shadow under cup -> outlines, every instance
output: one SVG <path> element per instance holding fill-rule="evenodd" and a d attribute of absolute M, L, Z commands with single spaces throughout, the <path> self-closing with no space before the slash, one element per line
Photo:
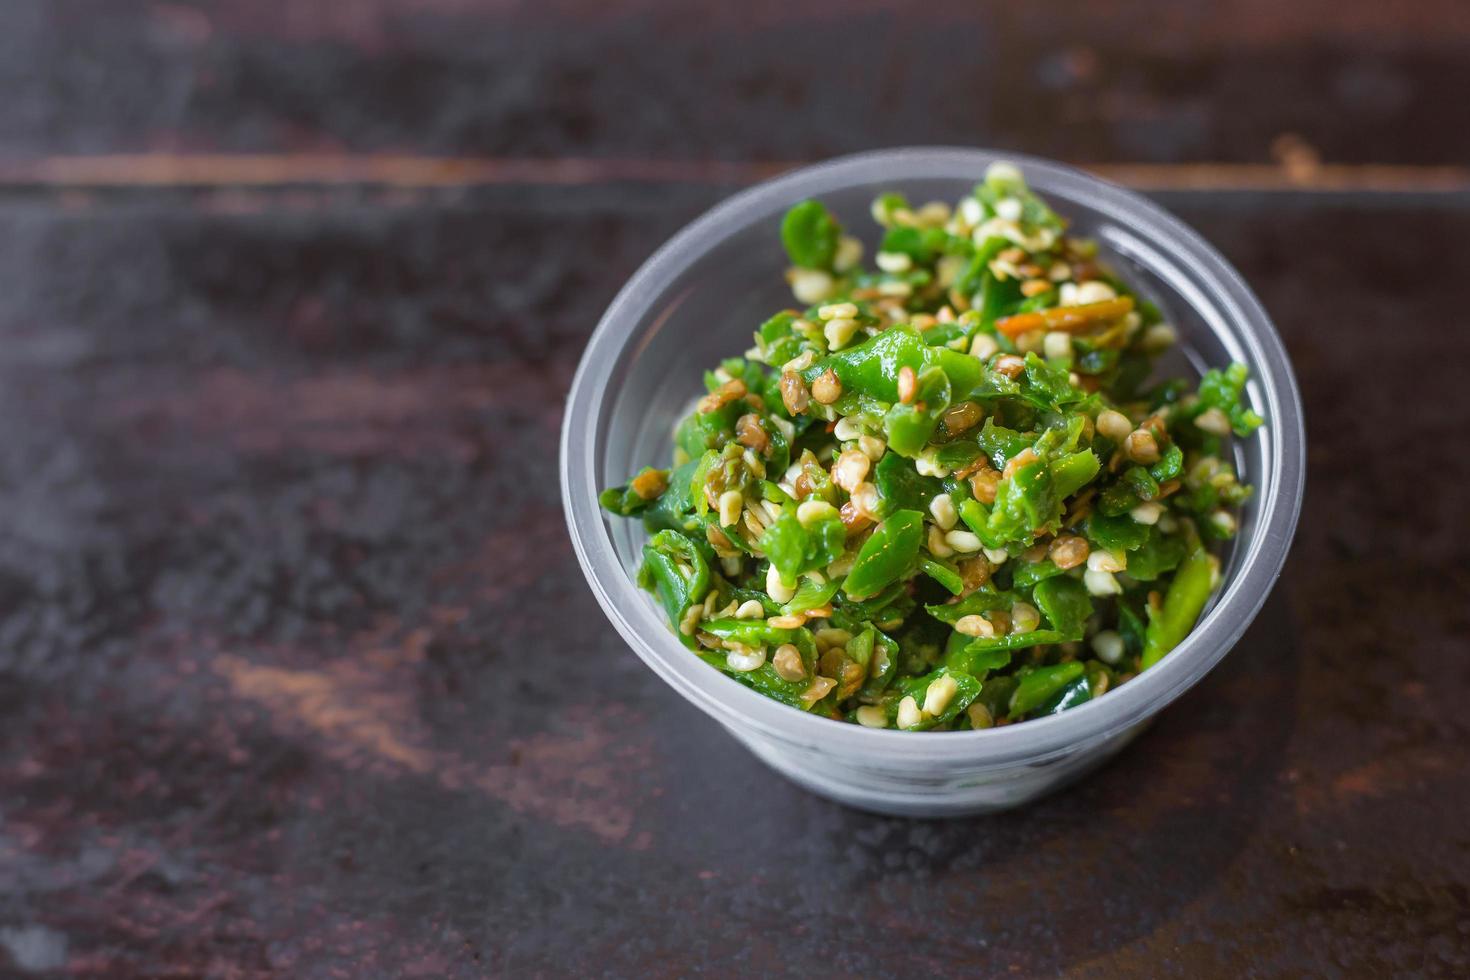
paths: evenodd
<path fill-rule="evenodd" d="M 1027 802 L 1092 768 L 1125 744 L 1152 715 L 1202 677 L 1234 644 L 1261 606 L 1285 559 L 1301 502 L 1305 447 L 1299 395 L 1281 342 L 1257 300 L 1223 258 L 1178 220 L 1130 192 L 1058 164 L 974 150 L 908 149 L 855 155 L 797 171 L 734 196 L 684 229 L 643 265 L 610 306 L 589 343 L 568 399 L 562 442 L 563 497 L 574 547 L 598 600 L 622 635 L 652 669 L 780 772 L 821 794 L 864 809 L 912 815 L 977 813 Z M 872 256 L 879 233 L 868 214 L 874 196 L 897 190 L 916 203 L 961 199 L 999 158 L 1019 163 L 1030 185 L 1070 222 L 1070 233 L 1097 239 L 1109 267 L 1162 309 L 1181 337 L 1180 346 L 1159 364 L 1160 376 L 1198 376 L 1205 367 L 1242 361 L 1252 370 L 1247 396 L 1268 424 L 1234 449 L 1240 474 L 1258 488 L 1240 513 L 1240 532 L 1223 560 L 1224 585 L 1191 636 L 1156 667 L 1094 701 L 1056 716 L 983 731 L 917 734 L 865 728 L 811 716 L 761 696 L 703 664 L 677 641 L 654 602 L 633 584 L 646 534 L 637 520 L 604 519 L 595 502 L 598 489 L 624 482 L 644 465 L 667 465 L 672 449 L 671 429 L 703 390 L 702 371 L 750 347 L 752 331 L 775 311 L 792 306 L 778 232 L 781 215 L 798 200 L 819 196 Z"/>

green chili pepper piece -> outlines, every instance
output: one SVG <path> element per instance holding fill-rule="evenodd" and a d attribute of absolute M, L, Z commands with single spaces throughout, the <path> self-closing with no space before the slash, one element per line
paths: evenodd
<path fill-rule="evenodd" d="M 943 371 L 950 383 L 950 394 L 954 401 L 966 399 L 984 376 L 984 367 L 977 358 L 945 347 L 928 346 L 926 350 L 926 364 L 931 367 L 936 367 Z"/>
<path fill-rule="evenodd" d="M 919 474 L 911 461 L 895 454 L 885 453 L 874 468 L 873 481 L 879 495 L 879 516 L 890 514 L 898 510 L 926 511 L 934 498 L 944 488 L 940 480 Z"/>
<path fill-rule="evenodd" d="M 954 595 L 962 594 L 964 587 L 963 580 L 958 571 L 938 559 L 923 558 L 920 562 L 920 569 Z"/>
<path fill-rule="evenodd" d="M 1171 443 L 1164 451 L 1159 462 L 1149 467 L 1149 472 L 1155 481 L 1162 483 L 1180 476 L 1182 472 L 1184 456 L 1178 445 Z"/>
<path fill-rule="evenodd" d="M 752 649 L 762 647 L 774 648 L 787 643 L 795 645 L 803 652 L 815 656 L 815 640 L 810 630 L 803 627 L 788 628 L 771 626 L 764 619 L 746 619 L 723 618 L 700 622 L 700 630 L 724 640 L 729 640 Z"/>
<path fill-rule="evenodd" d="M 1085 622 L 1092 613 L 1092 602 L 1084 586 L 1076 580 L 1069 577 L 1059 576 L 1046 579 L 1036 584 L 1032 594 L 1033 601 L 1055 629 L 1072 639 L 1081 639 Z"/>
<path fill-rule="evenodd" d="M 856 622 L 869 621 L 882 625 L 890 616 L 902 620 L 910 610 L 912 601 L 908 599 L 906 584 L 896 580 L 876 594 L 858 602 L 840 592 L 833 598 L 843 617 Z"/>
<path fill-rule="evenodd" d="M 970 497 L 957 505 L 957 511 L 962 521 L 980 538 L 986 547 L 1001 548 L 1005 543 L 991 535 L 989 528 L 991 512 L 989 508 Z"/>
<path fill-rule="evenodd" d="M 918 228 L 910 226 L 900 226 L 887 229 L 880 246 L 880 251 L 890 253 L 900 253 L 908 255 L 916 264 L 926 264 L 933 259 L 933 250 L 923 234 Z"/>
<path fill-rule="evenodd" d="M 1180 565 L 1164 596 L 1161 610 L 1156 613 L 1150 607 L 1140 668 L 1146 669 L 1154 665 L 1185 638 L 1196 623 L 1212 591 L 1213 559 L 1203 548 L 1196 548 Z"/>
<path fill-rule="evenodd" d="M 1098 499 L 1098 511 L 1107 516 L 1120 516 L 1130 511 L 1140 503 L 1156 499 L 1161 491 L 1159 484 L 1144 466 L 1134 465 L 1126 469 L 1118 481 L 1105 489 Z"/>
<path fill-rule="evenodd" d="M 906 730 L 916 731 L 945 726 L 970 705 L 982 690 L 980 681 L 968 673 L 943 667 L 924 675 L 900 680 L 898 687 L 885 701 L 884 707 L 888 711 L 890 723 L 896 720 L 899 704 L 903 697 L 912 697 L 921 709 L 925 705 L 929 687 L 940 678 L 949 677 L 955 682 L 955 692 L 938 715 L 924 714 L 920 723 Z"/>
<path fill-rule="evenodd" d="M 1023 297 L 1020 291 L 1020 283 L 1013 278 L 999 279 L 987 268 L 982 275 L 977 300 L 972 300 L 973 305 L 979 311 L 982 324 L 991 325 L 1004 317 L 1016 312 Z M 981 247 L 983 251 L 989 251 L 989 242 L 995 239 L 989 239 Z M 1001 238 L 1002 250 L 1010 243 Z"/>
<path fill-rule="evenodd" d="M 1012 586 L 1018 590 L 1030 589 L 1037 584 L 1053 577 L 1065 574 L 1064 570 L 1058 567 L 1047 558 L 1037 562 L 1029 563 L 1020 562 L 1015 565 L 1012 575 Z"/>
<path fill-rule="evenodd" d="M 918 374 L 918 390 L 912 404 L 894 403 L 885 414 L 884 427 L 889 449 L 895 454 L 907 457 L 915 457 L 922 451 L 938 427 L 939 417 L 950 403 L 950 386 L 948 376 L 939 368 L 928 368 Z"/>
<path fill-rule="evenodd" d="M 810 578 L 804 578 L 792 599 L 781 607 L 781 612 L 787 615 L 823 606 L 833 598 L 838 586 L 837 580 L 828 579 L 819 584 Z"/>
<path fill-rule="evenodd" d="M 874 217 L 880 224 L 886 227 L 892 224 L 894 220 L 893 215 L 895 211 L 909 209 L 910 205 L 907 199 L 903 194 L 895 192 L 886 192 L 879 195 L 873 202 L 871 210 Z"/>
<path fill-rule="evenodd" d="M 1087 518 L 1083 526 L 1084 535 L 1095 547 L 1116 551 L 1131 551 L 1142 546 L 1148 537 L 1149 527 L 1135 521 L 1125 514 L 1111 516 L 1095 512 Z"/>
<path fill-rule="evenodd" d="M 846 532 L 836 508 L 831 508 L 830 513 L 803 525 L 798 518 L 795 507 L 787 507 L 777 520 L 768 526 L 760 540 L 760 546 L 777 570 L 784 584 L 794 585 L 801 574 L 822 568 L 841 556 L 844 549 Z"/>
<path fill-rule="evenodd" d="M 1230 420 L 1232 429 L 1237 436 L 1246 437 L 1256 430 L 1264 422 L 1260 416 L 1244 404 L 1244 389 L 1248 376 L 1248 370 L 1244 364 L 1234 363 L 1224 370 L 1213 369 L 1206 372 L 1198 387 L 1198 401 L 1187 415 L 1192 419 L 1210 408 L 1219 408 Z"/>
<path fill-rule="evenodd" d="M 976 645 L 968 644 L 946 652 L 942 663 L 949 669 L 966 673 L 979 679 L 983 680 L 990 671 L 1001 669 L 1008 665 L 1011 659 L 1011 651 L 1003 647 L 983 647 Z"/>
<path fill-rule="evenodd" d="M 789 209 L 783 219 L 780 232 L 783 245 L 793 264 L 804 268 L 823 269 L 830 268 L 842 229 L 822 202 L 807 199 Z"/>
<path fill-rule="evenodd" d="M 1031 446 L 1032 440 L 1024 434 L 997 424 L 993 418 L 988 418 L 977 437 L 977 443 L 997 469 L 1003 468 L 1008 460 Z"/>
<path fill-rule="evenodd" d="M 671 470 L 668 477 L 668 489 L 643 513 L 644 525 L 651 533 L 661 530 L 693 531 L 695 527 L 692 518 L 694 507 L 692 496 L 692 476 L 699 464 L 699 460 L 691 460 Z"/>
<path fill-rule="evenodd" d="M 888 516 L 873 534 L 864 543 L 844 584 L 844 591 L 850 596 L 857 598 L 872 596 L 890 584 L 905 576 L 917 555 L 923 539 L 923 518 L 921 513 L 911 510 L 899 510 Z"/>
<path fill-rule="evenodd" d="M 809 384 L 829 369 L 837 375 L 845 393 L 857 393 L 889 406 L 899 402 L 897 383 L 900 369 L 906 366 L 919 375 L 927 368 L 938 368 L 949 381 L 949 394 L 956 398 L 965 397 L 982 376 L 983 370 L 977 359 L 947 348 L 930 346 L 916 330 L 908 326 L 894 326 L 861 343 L 829 355 L 803 371 L 802 375 Z"/>
<path fill-rule="evenodd" d="M 709 589 L 710 579 L 708 564 L 696 543 L 678 531 L 666 530 L 653 535 L 643 548 L 644 560 L 638 575 L 638 585 L 653 592 L 665 610 L 672 625 L 677 629 L 687 609 L 696 602 L 702 602 Z"/>
<path fill-rule="evenodd" d="M 749 409 L 744 402 L 737 400 L 728 403 L 711 412 L 693 412 L 680 423 L 675 438 L 675 444 L 692 458 L 697 458 L 707 450 L 721 448 L 733 439 L 736 420 Z"/>
<path fill-rule="evenodd" d="M 898 666 L 897 661 L 898 646 L 893 640 L 880 631 L 867 625 L 863 633 L 871 629 L 874 635 L 873 645 L 868 663 L 868 675 L 861 689 L 861 695 L 866 698 L 875 698 L 881 694 L 896 675 Z"/>
<path fill-rule="evenodd" d="M 1146 628 L 1144 619 L 1139 610 L 1142 605 L 1140 599 L 1123 596 L 1118 599 L 1117 606 L 1119 619 L 1118 629 L 1124 640 L 1127 657 L 1135 657 L 1140 654 L 1145 643 Z"/>
<path fill-rule="evenodd" d="M 1035 531 L 1053 519 L 1059 505 L 1050 468 L 1045 460 L 1039 459 L 1015 469 L 1010 478 L 1001 480 L 997 487 L 997 498 L 990 510 L 985 533 L 978 532 L 987 546 L 994 547 L 1002 543 L 1028 541 Z"/>
<path fill-rule="evenodd" d="M 1030 351 L 1026 356 L 1020 391 L 1020 396 L 1039 408 L 1054 409 L 1080 400 L 1084 396 L 1070 385 L 1068 368 L 1049 364 L 1035 353 Z"/>
<path fill-rule="evenodd" d="M 739 670 L 729 664 L 726 653 L 717 651 L 701 651 L 699 657 L 735 680 L 783 703 L 807 710 L 814 705 L 804 697 L 815 675 L 816 655 L 815 641 L 810 631 L 804 628 L 785 629 L 770 626 L 762 620 L 741 620 L 728 618 L 702 622 L 699 630 L 751 649 L 766 649 L 766 661 L 753 671 Z M 805 670 L 805 677 L 797 681 L 786 681 L 775 670 L 771 658 L 777 648 L 785 644 L 796 646 Z"/>
<path fill-rule="evenodd" d="M 953 470 L 967 467 L 983 454 L 981 448 L 975 440 L 958 440 L 939 447 L 936 456 L 936 461 L 945 467 Z"/>
<path fill-rule="evenodd" d="M 754 671 L 739 671 L 730 666 L 725 653 L 713 651 L 701 651 L 698 656 L 708 664 L 740 683 L 764 695 L 789 706 L 809 711 L 812 706 L 803 696 L 812 684 L 809 680 L 793 682 L 784 680 L 776 672 L 769 659 Z M 811 666 L 806 672 L 811 676 Z"/>
<path fill-rule="evenodd" d="M 845 392 L 857 392 L 883 403 L 891 404 L 898 401 L 897 380 L 900 369 L 906 366 L 917 373 L 925 367 L 926 345 L 916 331 L 906 326 L 897 325 L 863 342 L 823 358 L 801 373 L 809 384 L 829 369 L 837 375 Z"/>
<path fill-rule="evenodd" d="M 635 479 L 627 484 L 605 490 L 599 496 L 599 504 L 605 509 L 618 516 L 628 517 L 643 513 L 655 504 L 671 486 L 669 471 L 645 466 Z M 645 497 L 637 488 L 641 483 L 654 488 L 656 492 L 654 496 Z"/>
<path fill-rule="evenodd" d="M 1084 663 L 1074 661 L 1061 664 L 1038 667 L 1021 677 L 1015 691 L 1010 700 L 1009 711 L 1012 716 L 1027 714 L 1042 705 L 1069 684 L 1081 677 L 1085 673 Z"/>
<path fill-rule="evenodd" d="M 1057 714 L 1088 701 L 1092 699 L 1092 684 L 1090 676 L 1083 676 L 1069 684 L 1042 706 L 1038 713 L 1040 715 L 1050 715 Z"/>
<path fill-rule="evenodd" d="M 1011 608 L 1017 599 L 1013 593 L 996 590 L 992 585 L 985 585 L 973 591 L 957 602 L 941 604 L 926 605 L 925 610 L 935 619 L 945 624 L 952 625 L 965 616 Z"/>
<path fill-rule="evenodd" d="M 1064 456 L 1052 464 L 1053 493 L 1059 501 L 1075 493 L 1088 483 L 1098 472 L 1101 466 L 1100 460 L 1092 452 L 1084 450 Z"/>
<path fill-rule="evenodd" d="M 1149 527 L 1144 544 L 1128 554 L 1127 574 L 1137 581 L 1154 581 L 1161 575 L 1177 567 L 1185 558 L 1187 547 L 1184 539 L 1176 535 L 1165 535 L 1155 527 Z"/>
<path fill-rule="evenodd" d="M 968 672 L 978 677 L 983 677 L 987 671 L 1002 668 L 1009 664 L 1014 651 L 1039 646 L 1043 646 L 1065 641 L 1068 637 L 1054 630 L 1038 629 L 1030 632 L 993 637 L 970 638 L 954 632 L 951 638 L 953 645 L 947 647 L 943 660 L 944 665 Z"/>

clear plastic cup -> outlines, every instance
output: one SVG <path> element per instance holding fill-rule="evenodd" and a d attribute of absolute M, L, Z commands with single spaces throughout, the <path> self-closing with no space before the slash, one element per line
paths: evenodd
<path fill-rule="evenodd" d="M 936 816 L 981 812 L 1024 804 L 1099 765 L 1134 737 L 1152 716 L 1194 684 L 1228 652 L 1257 614 L 1282 568 L 1296 526 L 1304 485 L 1305 438 L 1299 393 L 1284 349 L 1265 311 L 1234 269 L 1193 230 L 1140 196 L 1066 166 L 1013 154 L 950 148 L 912 148 L 856 154 L 795 171 L 738 193 L 687 226 L 646 261 L 613 301 L 590 340 L 568 396 L 561 445 L 563 500 L 574 547 L 588 582 L 609 619 L 641 659 L 672 688 L 722 725 L 776 770 L 812 791 L 856 807 L 889 814 Z M 989 730 L 917 733 L 871 729 L 806 714 L 762 696 L 707 666 L 678 642 L 652 598 L 634 585 L 645 532 L 637 520 L 609 519 L 597 508 L 598 489 L 623 482 L 644 465 L 666 465 L 671 453 L 671 427 L 699 393 L 703 369 L 750 346 L 752 330 L 772 312 L 791 305 L 777 229 L 784 210 L 799 200 L 819 196 L 853 234 L 864 228 L 868 256 L 877 244 L 868 204 L 881 191 L 898 190 L 914 202 L 958 200 L 1001 158 L 1020 165 L 1030 185 L 1071 221 L 1073 232 L 1098 239 L 1107 262 L 1162 308 L 1182 340 L 1161 374 L 1199 374 L 1203 367 L 1238 361 L 1250 366 L 1249 398 L 1267 425 L 1235 447 L 1240 473 L 1258 489 L 1240 513 L 1240 531 L 1223 561 L 1223 585 L 1192 634 L 1156 666 L 1103 696 L 1058 715 Z"/>

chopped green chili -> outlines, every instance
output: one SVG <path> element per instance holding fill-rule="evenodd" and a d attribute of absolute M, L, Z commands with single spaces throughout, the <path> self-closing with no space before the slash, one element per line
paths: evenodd
<path fill-rule="evenodd" d="M 779 237 L 793 265 L 786 275 L 801 308 L 778 312 L 756 328 L 754 348 L 705 374 L 706 394 L 676 429 L 672 469 L 645 468 L 598 499 L 612 515 L 641 518 L 650 532 L 637 581 L 654 595 L 681 640 L 709 665 L 768 697 L 827 718 L 910 731 L 988 728 L 1071 710 L 1155 665 L 1189 635 L 1218 585 L 1220 562 L 1209 548 L 1235 534 L 1237 508 L 1252 492 L 1231 467 L 1228 439 L 1249 437 L 1264 422 L 1249 403 L 1247 370 L 1237 364 L 1207 371 L 1193 393 L 1184 379 L 1149 379 L 1154 356 L 1175 337 L 1160 309 L 1101 266 L 1096 243 L 1065 235 L 1066 223 L 1027 187 L 1019 171 L 1001 163 L 955 208 L 885 193 L 871 211 L 884 230 L 874 270 L 861 265 L 861 246 L 820 201 L 803 201 L 785 214 Z"/>

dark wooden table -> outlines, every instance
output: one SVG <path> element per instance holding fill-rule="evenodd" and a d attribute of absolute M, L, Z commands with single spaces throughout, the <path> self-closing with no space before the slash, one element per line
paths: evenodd
<path fill-rule="evenodd" d="M 1466 975 L 1470 970 L 1470 542 L 1467 537 L 1470 328 L 1470 24 L 1459 0 L 1366 5 L 1337 2 L 976 6 L 971 2 L 694 5 L 573 0 L 530 6 L 399 0 L 184 2 L 28 0 L 0 11 L 0 970 L 5 976 L 1141 976 Z M 581 578 L 563 528 L 554 456 L 562 398 L 586 336 L 620 283 L 667 234 L 736 187 L 794 163 L 870 146 L 927 142 L 1006 146 L 1089 164 L 1155 194 L 1234 260 L 1276 316 L 1305 390 L 1311 446 L 1308 500 L 1291 562 L 1267 609 L 1236 651 L 1114 764 L 1061 797 L 988 819 L 922 823 L 861 815 L 810 797 L 769 772 L 647 672 L 605 622 Z"/>

